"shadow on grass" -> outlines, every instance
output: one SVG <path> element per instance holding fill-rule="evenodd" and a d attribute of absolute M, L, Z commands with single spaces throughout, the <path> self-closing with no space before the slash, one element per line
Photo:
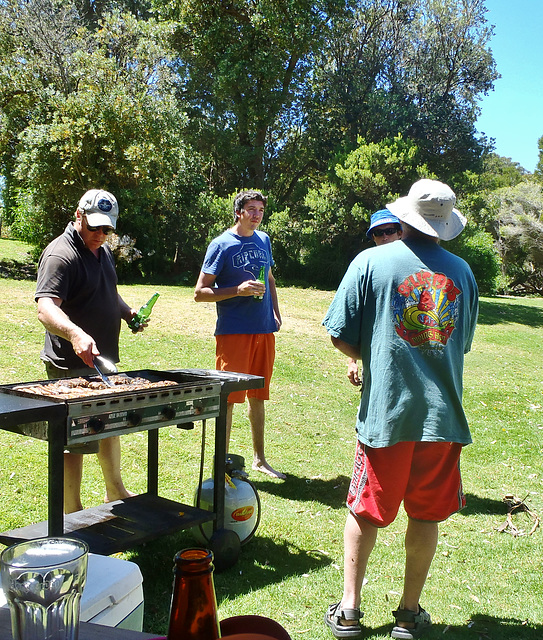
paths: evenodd
<path fill-rule="evenodd" d="M 36 265 L 32 262 L 23 262 L 16 260 L 0 260 L 0 278 L 8 278 L 18 280 L 35 280 L 37 271 Z"/>
<path fill-rule="evenodd" d="M 453 625 L 435 624 L 423 634 L 424 640 L 436 640 L 440 638 L 445 638 L 467 640 L 540 640 L 543 636 L 543 625 L 529 623 L 524 620 L 480 615 L 474 614 L 468 624 L 462 625 Z M 367 628 L 361 638 L 390 637 L 391 625 L 383 625 L 378 628 Z"/>
<path fill-rule="evenodd" d="M 476 514 L 501 515 L 507 515 L 507 506 L 503 501 L 485 498 L 472 494 L 466 493 L 466 507 L 458 513 L 462 514 L 460 515 L 469 516 Z"/>
<path fill-rule="evenodd" d="M 531 327 L 539 327 L 543 326 L 543 309 L 521 304 L 508 304 L 506 300 L 500 298 L 494 301 L 482 300 L 480 302 L 478 323 L 485 325 L 494 325 L 510 323 L 522 324 Z"/>
<path fill-rule="evenodd" d="M 350 480 L 347 476 L 341 475 L 333 479 L 309 478 L 288 475 L 286 481 L 279 483 L 275 481 L 261 480 L 253 475 L 251 481 L 259 492 L 265 492 L 287 500 L 306 501 L 316 501 L 333 508 L 342 508 L 345 504 Z"/>
<path fill-rule="evenodd" d="M 232 600 L 240 596 L 273 584 L 278 584 L 290 577 L 307 574 L 329 565 L 333 561 L 319 550 L 304 550 L 290 542 L 273 540 L 269 538 L 256 536 L 247 545 L 243 546 L 237 563 L 232 567 L 215 575 L 214 580 L 218 603 L 224 600 Z M 174 535 L 167 536 L 138 547 L 127 553 L 127 559 L 137 564 L 142 572 L 145 595 L 145 618 L 144 627 L 159 635 L 165 633 L 167 629 L 173 577 L 173 557 L 180 549 L 202 545 L 196 542 L 189 531 L 184 531 Z"/>

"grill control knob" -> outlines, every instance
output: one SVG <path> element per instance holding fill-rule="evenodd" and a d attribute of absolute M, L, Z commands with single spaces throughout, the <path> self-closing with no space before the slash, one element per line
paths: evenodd
<path fill-rule="evenodd" d="M 127 421 L 130 426 L 137 426 L 142 422 L 142 418 L 141 414 L 134 412 L 132 412 L 127 415 Z"/>
<path fill-rule="evenodd" d="M 176 411 L 174 407 L 172 406 L 166 406 L 161 410 L 161 415 L 164 420 L 172 420 L 174 419 L 176 415 Z"/>
<path fill-rule="evenodd" d="M 97 417 L 93 417 L 88 420 L 87 425 L 88 429 L 93 433 L 99 433 L 103 432 L 105 428 L 105 424 L 103 420 Z"/>

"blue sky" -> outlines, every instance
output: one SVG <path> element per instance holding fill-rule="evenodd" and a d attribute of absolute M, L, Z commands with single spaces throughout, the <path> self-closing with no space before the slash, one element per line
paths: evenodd
<path fill-rule="evenodd" d="M 477 130 L 495 139 L 496 152 L 517 162 L 527 170 L 533 173 L 539 158 L 537 143 L 543 132 L 543 0 L 486 0 L 488 22 L 496 27 L 490 44 L 498 71 L 502 77 L 495 82 L 495 89 L 480 102 L 482 112 L 476 124 Z"/>

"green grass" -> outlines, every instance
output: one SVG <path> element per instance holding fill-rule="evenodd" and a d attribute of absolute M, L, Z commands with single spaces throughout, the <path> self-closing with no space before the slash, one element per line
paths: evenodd
<path fill-rule="evenodd" d="M 502 498 L 508 492 L 525 499 L 532 511 L 543 514 L 543 475 L 541 463 L 543 444 L 543 299 L 484 298 L 472 352 L 466 358 L 465 405 L 475 442 L 463 452 L 462 471 L 469 506 L 441 526 L 438 549 L 421 602 L 437 623 L 425 637 L 432 639 L 538 640 L 543 637 L 542 530 L 518 537 L 496 531 L 507 515 Z M 310 289 L 282 288 L 278 291 L 285 325 L 277 337 L 277 358 L 267 416 L 267 451 L 271 464 L 289 474 L 285 483 L 250 474 L 262 500 L 262 521 L 254 539 L 244 547 L 236 566 L 214 577 L 221 616 L 262 613 L 280 621 L 294 639 L 320 640 L 333 638 L 322 622 L 325 608 L 341 596 L 344 505 L 355 443 L 354 420 L 359 394 L 347 381 L 345 358 L 335 351 L 320 323 L 334 293 Z M 193 303 L 191 287 L 120 286 L 121 293 L 134 307 L 147 300 L 156 288 L 161 294 L 148 329 L 142 335 L 121 332 L 122 369 L 193 367 L 214 368 L 214 306 Z M 46 444 L 0 431 L 0 489 L 4 498 L 0 507 L 0 525 L 3 531 L 46 519 Z M 0 279 L 4 302 L 0 310 L 0 383 L 43 378 L 39 356 L 44 332 L 36 318 L 33 281 Z M 368 639 L 389 638 L 392 616 L 402 590 L 404 514 L 379 535 L 362 595 Z M 195 542 L 189 531 L 159 539 L 120 555 L 139 564 L 144 576 L 146 632 L 166 633 L 172 577 L 172 558 L 176 551 Z M 160 430 L 160 493 L 165 496 L 191 503 L 198 476 L 201 424 L 190 432 L 167 428 Z M 131 490 L 145 491 L 145 435 L 123 436 L 123 475 Z M 82 493 L 87 506 L 101 503 L 103 484 L 95 456 L 86 458 Z M 242 409 L 235 413 L 231 451 L 251 458 L 249 423 Z M 210 476 L 213 421 L 209 421 L 204 476 Z M 529 532 L 531 521 L 524 513 L 513 517 L 517 527 Z M 0 241 L 0 261 L 4 255 L 4 241 Z"/>

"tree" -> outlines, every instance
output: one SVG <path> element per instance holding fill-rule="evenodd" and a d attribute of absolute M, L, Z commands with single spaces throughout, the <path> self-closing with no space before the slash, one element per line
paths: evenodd
<path fill-rule="evenodd" d="M 535 170 L 535 174 L 540 181 L 543 180 L 543 136 L 539 138 L 538 143 L 539 156 L 538 163 Z"/>
<path fill-rule="evenodd" d="M 194 239 L 202 235 L 201 224 L 191 217 L 191 205 L 203 187 L 197 156 L 182 140 L 179 126 L 185 118 L 174 96 L 174 77 L 163 61 L 166 53 L 164 27 L 152 21 L 139 21 L 129 14 L 108 14 L 92 37 L 87 31 L 63 64 L 68 70 L 65 84 L 59 78 L 49 86 L 40 88 L 41 111 L 26 122 L 15 143 L 11 176 L 16 202 L 13 230 L 40 250 L 49 240 L 60 232 L 72 217 L 77 201 L 85 190 L 97 186 L 109 189 L 118 197 L 121 208 L 120 228 L 138 241 L 142 253 L 141 268 L 147 274 L 170 269 L 180 258 L 179 246 L 186 246 L 186 262 L 190 260 Z M 36 64 L 44 62 L 41 54 Z"/>
<path fill-rule="evenodd" d="M 294 216 L 283 211 L 271 214 L 270 231 L 274 238 L 274 248 L 288 259 L 282 261 L 289 265 L 288 276 L 303 275 L 309 280 L 322 286 L 336 286 L 349 263 L 359 251 L 371 244 L 365 234 L 372 213 L 408 190 L 411 184 L 420 177 L 432 177 L 425 166 L 420 163 L 419 149 L 414 143 L 399 136 L 377 143 L 369 142 L 359 139 L 357 148 L 348 154 L 341 154 L 332 161 L 328 174 L 329 178 L 317 186 L 309 188 L 305 198 L 303 215 Z"/>
<path fill-rule="evenodd" d="M 322 50 L 311 79 L 310 92 L 307 96 L 309 131 L 321 150 L 333 148 L 346 143 L 354 145 L 358 135 L 373 143 L 400 134 L 416 141 L 430 169 L 446 181 L 468 169 L 476 170 L 486 146 L 484 139 L 478 138 L 474 125 L 478 111 L 477 100 L 480 95 L 489 91 L 498 75 L 488 45 L 492 32 L 485 19 L 486 9 L 483 0 L 383 0 L 379 2 L 369 0 L 356 3 L 343 20 L 334 23 L 330 44 Z"/>
<path fill-rule="evenodd" d="M 497 72 L 487 46 L 491 31 L 486 23 L 483 0 L 188 0 L 4 0 L 0 5 L 0 173 L 6 177 L 5 199 L 8 222 L 17 214 L 13 227 L 40 246 L 66 223 L 81 191 L 98 183 L 118 194 L 123 208 L 122 225 L 137 241 L 145 274 L 172 268 L 196 269 L 207 240 L 208 221 L 204 205 L 244 187 L 261 187 L 270 193 L 270 233 L 277 234 L 278 271 L 288 272 L 300 264 L 308 265 L 336 247 L 338 265 L 357 248 L 357 234 L 370 211 L 390 194 L 403 193 L 420 172 L 474 189 L 488 143 L 474 129 L 478 97 L 490 88 Z M 59 203 L 52 213 L 51 202 Z"/>
<path fill-rule="evenodd" d="M 326 6 L 336 3 L 304 0 L 284 0 L 276 3 L 269 0 L 218 2 L 194 0 L 173 4 L 155 0 L 155 7 L 163 17 L 176 21 L 177 25 L 173 40 L 179 55 L 180 98 L 188 109 L 189 121 L 183 132 L 188 140 L 208 158 L 208 180 L 211 189 L 225 195 L 245 183 L 262 188 L 267 186 L 269 167 L 295 127 L 298 116 L 295 108 L 302 84 L 309 70 L 309 56 L 322 43 L 326 25 Z"/>
<path fill-rule="evenodd" d="M 490 197 L 494 202 L 497 212 L 495 231 L 498 249 L 502 258 L 503 272 L 508 288 L 511 292 L 537 294 L 543 294 L 543 187 L 535 181 L 526 180 L 513 187 L 506 187 L 493 192 Z"/>

